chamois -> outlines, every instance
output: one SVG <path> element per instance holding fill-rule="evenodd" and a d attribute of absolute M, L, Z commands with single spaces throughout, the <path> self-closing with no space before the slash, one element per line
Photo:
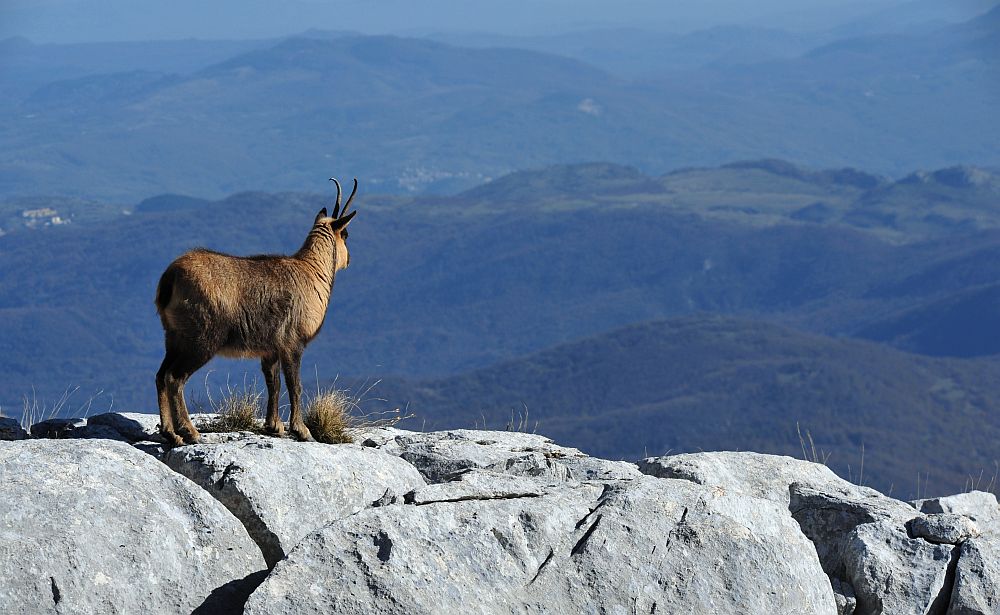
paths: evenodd
<path fill-rule="evenodd" d="M 280 369 L 284 374 L 291 407 L 289 429 L 296 438 L 309 441 L 313 439 L 301 416 L 300 362 L 305 346 L 317 335 L 325 319 L 336 272 L 350 265 L 346 228 L 357 212 L 346 213 L 358 189 L 356 177 L 351 195 L 341 210 L 341 184 L 331 177 L 338 189 L 332 217 L 325 208 L 319 211 L 301 248 L 292 256 L 265 255 L 238 257 L 199 248 L 185 253 L 170 264 L 160 278 L 154 301 L 165 333 L 165 356 L 156 376 L 161 433 L 170 446 L 199 442 L 200 434 L 191 421 L 184 399 L 184 386 L 189 377 L 216 355 L 240 358 L 259 358 L 268 392 L 265 432 L 281 436 L 285 428 L 279 417 Z"/>

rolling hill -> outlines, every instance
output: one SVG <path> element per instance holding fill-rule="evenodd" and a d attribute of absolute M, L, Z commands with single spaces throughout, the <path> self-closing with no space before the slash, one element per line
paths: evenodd
<path fill-rule="evenodd" d="M 857 171 L 812 171 L 770 160 L 711 169 L 694 169 L 653 177 L 610 164 L 588 164 L 517 173 L 453 198 L 359 196 L 360 216 L 351 235 L 352 267 L 338 278 L 328 325 L 305 356 L 323 381 L 335 375 L 433 377 L 464 372 L 634 323 L 708 311 L 782 323 L 807 331 L 882 339 L 911 351 L 960 356 L 988 354 L 1000 316 L 976 290 L 1000 277 L 1000 231 L 989 215 L 971 232 L 945 226 L 928 239 L 923 226 L 910 236 L 906 226 L 856 227 L 835 216 L 823 224 L 796 218 L 804 204 L 822 201 L 841 214 L 892 183 Z M 149 381 L 161 358 L 162 339 L 151 298 L 161 270 L 183 250 L 200 245 L 239 254 L 290 252 L 299 246 L 317 209 L 329 203 L 329 195 L 242 193 L 217 202 L 168 194 L 87 219 L 67 213 L 68 225 L 13 229 L 0 241 L 0 405 L 11 414 L 33 390 L 51 402 L 69 385 L 113 395 L 117 407 L 152 410 Z M 220 362 L 215 369 L 221 378 L 232 371 L 238 381 L 253 365 Z M 946 336 L 931 336 L 941 310 L 953 312 Z M 980 199 L 978 187 L 954 193 Z M 0 209 L 17 221 L 17 208 Z M 966 299 L 975 310 L 958 309 Z M 960 199 L 956 211 L 971 207 Z"/>
<path fill-rule="evenodd" d="M 70 66 L 73 53 L 96 56 L 81 68 L 61 71 L 53 48 L 40 51 L 20 40 L 4 43 L 19 60 L 0 72 L 0 85 L 10 84 L 0 106 L 0 197 L 47 194 L 130 203 L 161 193 L 182 193 L 215 199 L 239 190 L 299 190 L 317 176 L 358 174 L 380 193 L 456 193 L 513 170 L 596 159 L 634 166 L 647 174 L 684 166 L 712 166 L 736 160 L 781 157 L 820 167 L 854 166 L 894 175 L 964 163 L 996 165 L 1000 126 L 997 122 L 997 9 L 968 22 L 923 32 L 814 41 L 820 47 L 779 49 L 758 55 L 711 46 L 712 36 L 673 43 L 690 52 L 742 56 L 749 62 L 719 61 L 637 78 L 555 54 L 508 48 L 465 48 L 422 39 L 315 33 L 274 41 L 252 41 L 244 45 L 175 43 L 132 53 L 149 61 L 116 63 L 92 49 L 63 48 Z M 20 78 L 41 54 L 49 81 L 30 80 L 30 92 Z M 771 35 L 756 33 L 748 37 L 786 45 Z"/>
<path fill-rule="evenodd" d="M 765 323 L 712 316 L 691 317 L 635 324 L 489 367 L 450 377 L 421 381 L 383 380 L 375 394 L 415 415 L 409 424 L 428 429 L 483 426 L 502 430 L 513 416 L 513 423 L 606 458 L 636 459 L 645 456 L 704 450 L 743 450 L 811 457 L 814 448 L 837 473 L 902 498 L 916 497 L 917 481 L 932 494 L 964 490 L 984 472 L 983 487 L 1000 463 L 1000 360 L 936 360 L 908 354 L 874 343 L 812 335 Z"/>

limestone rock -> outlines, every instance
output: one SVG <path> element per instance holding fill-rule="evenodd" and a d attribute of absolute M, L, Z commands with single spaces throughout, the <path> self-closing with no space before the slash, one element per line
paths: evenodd
<path fill-rule="evenodd" d="M 545 493 L 544 482 L 536 480 L 528 480 L 520 477 L 480 470 L 471 470 L 460 475 L 456 481 L 445 483 L 437 483 L 418 488 L 405 495 L 405 502 L 420 505 L 441 502 L 452 502 L 470 500 L 493 500 L 529 497 L 539 497 Z"/>
<path fill-rule="evenodd" d="M 970 537 L 978 536 L 980 533 L 975 523 L 970 519 L 962 515 L 943 513 L 934 513 L 922 517 L 918 517 L 910 521 L 907 527 L 911 536 L 918 537 L 937 544 L 949 544 L 956 545 Z"/>
<path fill-rule="evenodd" d="M 924 499 L 910 502 L 916 509 L 924 513 L 948 513 L 964 515 L 975 521 L 982 531 L 1000 533 L 1000 506 L 994 493 L 978 491 L 964 493 L 943 497 Z"/>
<path fill-rule="evenodd" d="M 374 449 L 353 445 L 330 445 L 244 434 L 240 437 L 216 444 L 202 444 L 178 447 L 166 452 L 163 459 L 168 466 L 188 477 L 222 502 L 246 527 L 263 552 L 269 566 L 273 566 L 306 534 L 335 520 L 369 507 L 389 489 L 396 494 L 406 493 L 425 484 L 417 470 L 404 461 Z"/>
<path fill-rule="evenodd" d="M 644 477 L 599 483 L 562 482 L 550 476 L 517 479 L 541 494 L 469 500 L 469 483 L 486 478 L 479 474 L 479 479 L 436 485 L 439 499 L 434 502 L 373 508 L 335 522 L 303 539 L 248 600 L 246 613 L 439 613 L 448 612 L 505 613 L 689 613 L 695 615 L 723 613 L 837 613 L 834 595 L 811 546 L 785 511 L 775 503 L 685 482 Z"/>
<path fill-rule="evenodd" d="M 608 480 L 641 476 L 635 464 L 589 457 L 576 449 L 558 446 L 544 436 L 517 432 L 455 430 L 449 431 L 420 433 L 408 432 L 396 436 L 378 448 L 388 453 L 400 456 L 414 465 L 430 483 L 448 482 L 453 477 L 470 469 L 483 469 L 517 476 L 550 477 L 559 480 Z"/>
<path fill-rule="evenodd" d="M 993 535 L 966 540 L 961 546 L 948 615 L 997 615 L 1000 611 L 1000 537 Z"/>
<path fill-rule="evenodd" d="M 0 416 L 0 441 L 10 441 L 27 439 L 28 435 L 18 421 L 13 418 Z"/>
<path fill-rule="evenodd" d="M 99 425 L 105 426 L 115 430 L 125 439 L 132 442 L 143 441 L 162 441 L 159 431 L 159 415 L 139 413 L 119 412 L 109 412 L 88 417 L 88 425 L 94 426 Z"/>
<path fill-rule="evenodd" d="M 7 613 L 190 613 L 200 607 L 221 613 L 239 610 L 239 605 L 252 588 L 248 584 L 266 566 L 260 552 L 240 523 L 224 507 L 199 488 L 153 458 L 124 443 L 101 439 L 85 440 L 30 440 L 0 443 L 0 610 Z"/>
<path fill-rule="evenodd" d="M 101 438 L 115 440 L 125 440 L 116 430 L 104 425 L 91 425 L 87 418 L 52 418 L 33 424 L 30 428 L 31 436 L 35 438 L 60 439 L 73 438 Z"/>
<path fill-rule="evenodd" d="M 789 509 L 804 533 L 814 544 L 824 568 L 832 578 L 847 579 L 844 575 L 844 559 L 847 540 L 853 530 L 859 525 L 881 521 L 890 521 L 898 531 L 906 533 L 906 524 L 912 519 L 921 515 L 906 504 L 888 497 L 872 489 L 854 486 L 844 481 L 842 486 L 827 486 L 823 490 L 815 489 L 799 483 L 794 483 L 789 487 L 790 495 Z"/>
<path fill-rule="evenodd" d="M 957 561 L 959 548 L 951 545 L 933 544 L 921 539 L 912 539 L 892 521 L 879 521 L 874 523 L 859 525 L 850 535 L 844 553 L 846 574 L 857 595 L 856 613 L 860 615 L 878 614 L 919 615 L 945 612 L 954 566 Z"/>
<path fill-rule="evenodd" d="M 652 457 L 639 462 L 639 471 L 652 476 L 681 479 L 770 500 L 785 506 L 789 505 L 789 486 L 795 482 L 815 489 L 832 488 L 849 490 L 855 486 L 839 477 L 824 465 L 790 457 L 747 452 L 720 451 Z"/>

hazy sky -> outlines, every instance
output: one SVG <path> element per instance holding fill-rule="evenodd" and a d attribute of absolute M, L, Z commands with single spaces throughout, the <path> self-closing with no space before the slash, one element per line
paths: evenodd
<path fill-rule="evenodd" d="M 607 26 L 638 26 L 654 29 L 681 31 L 720 24 L 749 23 L 799 29 L 817 29 L 891 5 L 903 4 L 902 0 L 625 0 L 287 0 L 0 0 L 0 37 L 20 35 L 37 42 L 61 42 L 195 38 L 220 38 L 235 39 L 279 36 L 314 28 L 330 30 L 347 29 L 370 33 L 398 33 L 455 30 L 476 30 L 516 34 L 538 34 Z"/>

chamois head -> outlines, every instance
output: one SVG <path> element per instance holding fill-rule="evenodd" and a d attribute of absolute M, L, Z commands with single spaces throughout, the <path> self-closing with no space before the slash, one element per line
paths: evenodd
<path fill-rule="evenodd" d="M 335 183 L 337 190 L 337 195 L 332 215 L 328 216 L 325 206 L 317 215 L 313 227 L 323 225 L 331 231 L 334 239 L 336 260 L 334 264 L 334 272 L 347 268 L 350 262 L 350 257 L 346 242 L 348 235 L 347 227 L 351 220 L 357 212 L 347 213 L 358 188 L 358 182 L 355 177 L 352 193 L 341 210 L 342 189 L 338 180 L 334 178 L 329 179 Z"/>

